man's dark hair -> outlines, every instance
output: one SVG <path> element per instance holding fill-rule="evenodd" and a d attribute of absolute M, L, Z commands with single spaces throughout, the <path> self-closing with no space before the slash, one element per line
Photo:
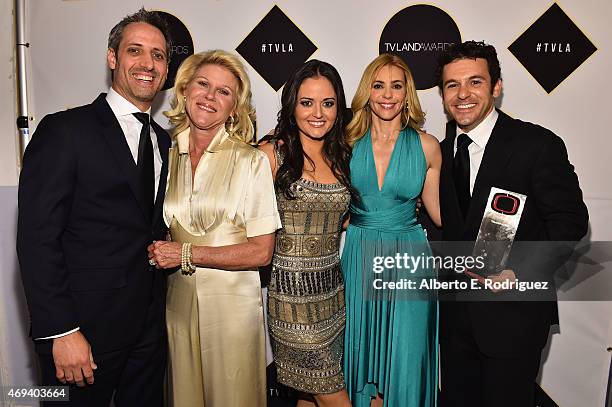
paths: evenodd
<path fill-rule="evenodd" d="M 442 52 L 439 58 L 436 73 L 439 88 L 443 90 L 443 83 L 442 74 L 444 66 L 458 59 L 474 59 L 481 58 L 486 60 L 489 74 L 491 78 L 491 87 L 492 89 L 501 77 L 501 69 L 495 48 L 491 45 L 487 44 L 482 41 L 468 41 L 461 43 L 456 43 L 452 45 L 446 50 Z"/>
<path fill-rule="evenodd" d="M 166 54 L 169 63 L 171 46 L 171 40 L 168 26 L 166 22 L 157 11 L 149 11 L 143 8 L 134 13 L 125 17 L 111 29 L 108 39 L 108 49 L 112 49 L 118 56 L 118 50 L 123 34 L 125 27 L 132 23 L 146 23 L 160 30 L 163 35 L 166 42 Z"/>

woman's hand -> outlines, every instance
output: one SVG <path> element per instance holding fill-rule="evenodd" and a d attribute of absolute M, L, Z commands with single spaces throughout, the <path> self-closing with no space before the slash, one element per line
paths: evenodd
<path fill-rule="evenodd" d="M 154 241 L 147 249 L 150 262 L 155 262 L 156 268 L 173 268 L 181 265 L 182 245 L 181 243 L 168 241 Z"/>

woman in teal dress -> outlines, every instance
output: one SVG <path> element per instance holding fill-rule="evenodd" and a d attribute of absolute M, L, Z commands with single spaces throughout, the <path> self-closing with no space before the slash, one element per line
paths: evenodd
<path fill-rule="evenodd" d="M 438 188 L 441 156 L 437 139 L 421 130 L 424 119 L 412 76 L 406 64 L 396 55 L 382 54 L 369 64 L 362 77 L 352 103 L 353 118 L 347 127 L 347 136 L 354 149 L 350 165 L 352 186 L 359 192 L 359 198 L 350 204 L 350 218 L 342 258 L 342 267 L 345 279 L 347 318 L 345 337 L 345 379 L 353 407 L 435 407 L 437 382 L 437 304 L 435 293 L 414 289 L 390 289 L 385 283 L 411 281 L 418 287 L 422 279 L 435 278 L 435 269 L 423 267 L 410 268 L 410 256 L 424 258 L 431 254 L 425 233 L 416 216 L 416 201 L 419 196 L 434 223 L 440 224 Z"/>

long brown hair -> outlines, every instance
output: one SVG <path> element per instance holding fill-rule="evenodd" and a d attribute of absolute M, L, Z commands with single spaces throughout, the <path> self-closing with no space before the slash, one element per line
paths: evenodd
<path fill-rule="evenodd" d="M 346 102 L 341 79 L 336 69 L 328 63 L 317 60 L 310 60 L 300 67 L 291 77 L 284 86 L 281 98 L 281 109 L 278 114 L 278 120 L 275 132 L 275 139 L 283 141 L 277 144 L 283 157 L 283 162 L 277 172 L 275 184 L 277 191 L 281 191 L 287 199 L 294 199 L 290 185 L 302 176 L 305 158 L 312 163 L 311 158 L 307 156 L 303 150 L 299 135 L 299 131 L 294 114 L 298 101 L 297 96 L 301 85 L 306 79 L 316 77 L 324 77 L 329 80 L 336 94 L 337 114 L 334 124 L 325 137 L 323 143 L 323 156 L 330 165 L 332 171 L 337 179 L 350 191 L 352 196 L 356 196 L 356 192 L 350 185 L 350 168 L 351 150 L 346 140 L 344 129 L 346 122 Z"/>

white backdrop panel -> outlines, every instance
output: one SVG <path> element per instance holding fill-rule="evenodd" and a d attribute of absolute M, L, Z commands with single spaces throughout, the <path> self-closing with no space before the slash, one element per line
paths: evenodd
<path fill-rule="evenodd" d="M 15 91 L 16 87 L 15 72 L 15 57 L 14 50 L 15 38 L 13 29 L 13 2 L 9 0 L 0 0 L 0 92 L 2 103 L 0 111 L 0 142 L 2 146 L 0 150 L 0 186 L 16 186 L 18 174 L 17 165 L 18 150 L 17 143 L 16 112 L 16 95 Z"/>

